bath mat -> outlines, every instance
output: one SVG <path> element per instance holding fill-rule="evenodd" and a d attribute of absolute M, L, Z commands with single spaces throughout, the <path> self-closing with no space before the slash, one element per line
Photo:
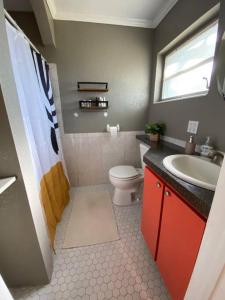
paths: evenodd
<path fill-rule="evenodd" d="M 108 191 L 85 191 L 78 193 L 73 201 L 73 205 L 66 231 L 63 248 L 70 248 L 93 245 L 118 240 L 119 238 L 118 230 L 113 209 L 112 202 Z"/>

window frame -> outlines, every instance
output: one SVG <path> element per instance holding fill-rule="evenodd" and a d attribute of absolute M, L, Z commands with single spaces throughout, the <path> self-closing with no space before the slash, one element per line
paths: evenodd
<path fill-rule="evenodd" d="M 189 99 L 197 97 L 202 97 L 208 95 L 211 85 L 212 80 L 211 79 L 208 87 L 208 90 L 204 91 L 201 91 L 188 94 L 185 94 L 177 96 L 166 98 L 163 99 L 162 96 L 164 79 L 165 63 L 166 57 L 192 40 L 206 31 L 211 27 L 213 27 L 216 23 L 219 25 L 218 15 L 212 18 L 199 27 L 190 34 L 185 38 L 171 48 L 162 55 L 162 73 L 160 87 L 160 94 L 159 101 L 153 103 L 161 103 L 180 100 Z M 214 63 L 216 51 L 217 41 L 216 42 L 214 56 L 208 59 L 209 61 L 213 61 L 213 65 L 214 67 Z M 196 68 L 196 66 L 194 66 L 182 72 L 183 73 L 184 73 L 191 70 L 192 69 Z M 199 63 L 199 65 L 197 66 L 204 64 L 205 60 L 203 64 L 203 62 Z M 217 39 L 218 37 L 218 29 L 217 31 Z M 173 76 L 170 77 L 176 76 L 177 75 Z M 213 68 L 212 71 L 213 73 Z"/>

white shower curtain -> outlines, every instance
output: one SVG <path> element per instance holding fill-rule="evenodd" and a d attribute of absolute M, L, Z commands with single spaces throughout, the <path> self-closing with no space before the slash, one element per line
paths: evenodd
<path fill-rule="evenodd" d="M 58 145 L 59 133 L 56 114 L 48 71 L 49 71 L 48 65 L 44 59 L 30 46 L 29 42 L 25 39 L 24 34 L 20 32 L 15 28 L 6 20 L 6 26 L 11 57 L 14 75 L 18 93 L 21 111 L 33 161 L 36 171 L 37 183 L 39 186 L 41 199 L 45 212 L 51 240 L 54 241 L 55 229 L 57 223 L 60 219 L 63 210 L 69 199 L 69 185 L 63 169 L 63 157 L 61 149 Z"/>

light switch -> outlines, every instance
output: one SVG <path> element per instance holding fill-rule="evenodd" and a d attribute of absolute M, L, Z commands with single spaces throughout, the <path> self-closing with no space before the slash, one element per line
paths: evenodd
<path fill-rule="evenodd" d="M 199 123 L 199 121 L 192 121 L 190 120 L 188 124 L 187 132 L 189 133 L 196 134 L 197 134 Z"/>

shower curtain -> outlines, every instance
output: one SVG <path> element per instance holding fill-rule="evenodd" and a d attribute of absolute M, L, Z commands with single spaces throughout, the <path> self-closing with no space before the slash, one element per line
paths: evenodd
<path fill-rule="evenodd" d="M 64 168 L 62 150 L 58 143 L 60 138 L 57 120 L 49 74 L 49 67 L 46 61 L 30 46 L 29 42 L 25 39 L 24 35 L 15 28 L 6 20 L 6 26 L 11 58 L 12 62 L 14 76 L 17 88 L 22 116 L 33 162 L 36 173 L 37 182 L 40 192 L 40 197 L 44 210 L 50 239 L 51 239 L 53 246 L 57 222 L 59 222 L 63 211 L 69 200 L 69 182 L 65 175 L 66 171 Z"/>

